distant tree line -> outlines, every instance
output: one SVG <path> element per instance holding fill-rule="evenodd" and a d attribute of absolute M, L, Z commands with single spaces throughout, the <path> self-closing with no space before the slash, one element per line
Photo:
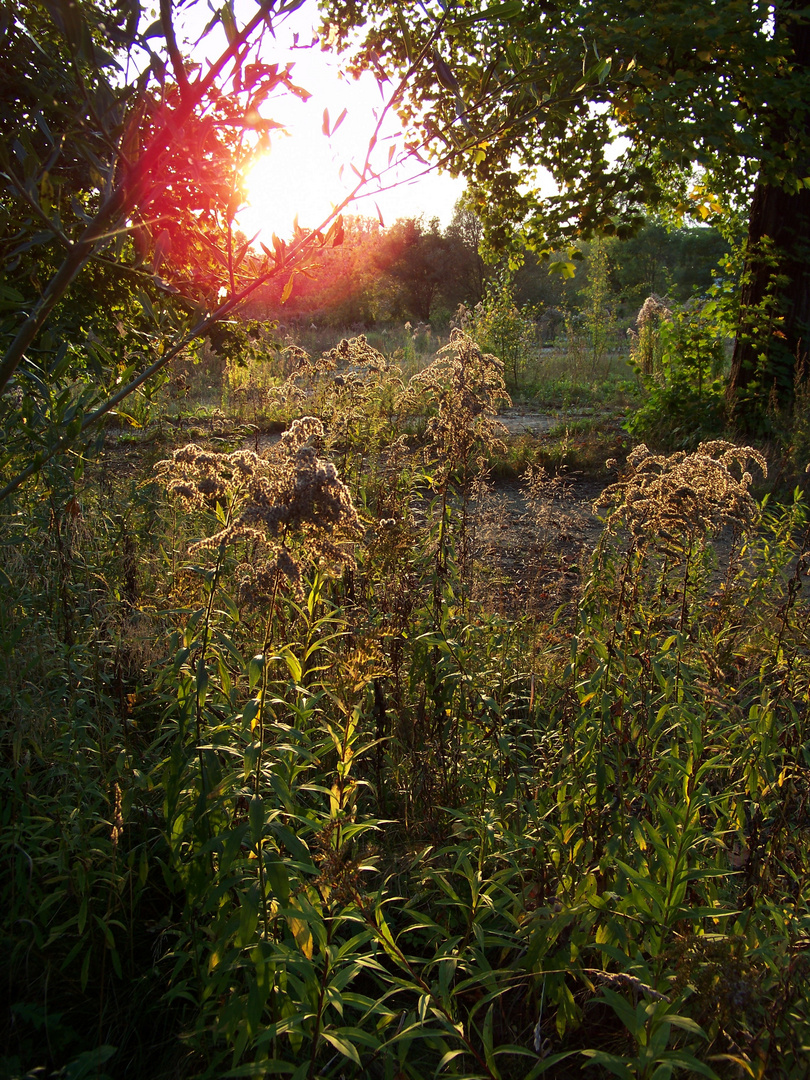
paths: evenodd
<path fill-rule="evenodd" d="M 317 264 L 295 277 L 289 296 L 284 297 L 286 280 L 271 280 L 257 294 L 245 313 L 252 318 L 304 321 L 321 326 L 346 327 L 405 321 L 447 324 L 461 303 L 472 308 L 481 301 L 495 269 L 484 261 L 479 251 L 483 229 L 476 215 L 460 201 L 448 226 L 442 231 L 438 219 L 405 218 L 385 229 L 376 218 L 346 217 L 342 245 L 324 250 Z M 729 245 L 716 229 L 708 227 L 669 228 L 652 220 L 630 239 L 606 238 L 608 289 L 619 317 L 630 320 L 648 295 L 657 294 L 682 303 L 695 293 L 705 293 L 717 278 L 719 262 L 728 255 Z M 530 305 L 537 313 L 579 310 L 589 269 L 590 243 L 581 243 L 582 260 L 573 278 L 548 273 L 548 263 L 526 250 L 521 268 L 514 275 L 514 298 L 520 306 Z"/>

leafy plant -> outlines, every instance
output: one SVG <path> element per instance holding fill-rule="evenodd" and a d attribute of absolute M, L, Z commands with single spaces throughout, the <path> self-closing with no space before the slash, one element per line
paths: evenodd
<path fill-rule="evenodd" d="M 638 332 L 634 340 L 633 356 L 646 391 L 646 398 L 626 423 L 627 431 L 638 437 L 648 438 L 664 449 L 691 449 L 700 441 L 723 432 L 726 422 L 726 409 L 722 376 L 725 363 L 726 335 L 721 306 L 715 298 L 670 311 L 657 297 L 648 297 L 638 316 Z"/>
<path fill-rule="evenodd" d="M 538 335 L 534 314 L 530 308 L 518 308 L 514 296 L 514 285 L 511 273 L 507 268 L 503 268 L 487 282 L 484 298 L 471 310 L 462 305 L 457 312 L 455 320 L 460 329 L 472 337 L 481 350 L 495 355 L 501 360 L 515 390 L 519 389 L 521 379 L 531 360 L 539 350 Z"/>

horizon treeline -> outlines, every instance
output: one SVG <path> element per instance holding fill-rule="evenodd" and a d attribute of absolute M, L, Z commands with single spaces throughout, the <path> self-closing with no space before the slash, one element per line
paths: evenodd
<path fill-rule="evenodd" d="M 447 325 L 461 303 L 471 307 L 481 301 L 497 267 L 486 263 L 479 252 L 482 230 L 476 215 L 459 203 L 448 226 L 442 229 L 438 218 L 408 217 L 386 228 L 374 217 L 346 216 L 342 245 L 324 250 L 317 265 L 295 276 L 287 299 L 282 300 L 287 280 L 280 278 L 268 282 L 244 309 L 247 318 L 305 322 L 320 327 L 372 327 L 378 324 L 408 321 Z M 721 272 L 717 264 L 729 254 L 729 243 L 712 227 L 671 228 L 653 219 L 629 240 L 606 239 L 608 287 L 620 317 L 628 316 L 652 293 L 683 303 L 694 293 L 706 293 Z M 538 312 L 578 311 L 587 285 L 590 243 L 582 243 L 582 260 L 573 279 L 550 273 L 548 263 L 527 250 L 514 277 L 514 297 L 519 306 L 530 305 Z"/>

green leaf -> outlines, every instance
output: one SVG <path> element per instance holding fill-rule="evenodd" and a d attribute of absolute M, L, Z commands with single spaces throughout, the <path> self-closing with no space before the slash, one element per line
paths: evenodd
<path fill-rule="evenodd" d="M 89 972 L 92 953 L 92 948 L 88 947 L 85 954 L 82 965 L 80 976 L 80 986 L 83 993 L 86 990 L 89 977 Z"/>
<path fill-rule="evenodd" d="M 571 1050 L 550 1055 L 542 1060 L 532 1069 L 526 1074 L 523 1080 L 535 1080 L 558 1063 L 580 1053 L 578 1050 Z"/>
<path fill-rule="evenodd" d="M 254 846 L 258 846 L 262 838 L 263 834 L 265 820 L 263 800 L 261 794 L 255 794 L 250 798 L 249 809 L 249 823 L 250 827 L 251 841 Z"/>
<path fill-rule="evenodd" d="M 323 1030 L 321 1033 L 322 1037 L 344 1056 L 348 1058 L 357 1065 L 360 1066 L 360 1060 L 356 1049 L 352 1043 L 346 1039 L 328 1030 Z"/>
<path fill-rule="evenodd" d="M 252 730 L 253 722 L 259 712 L 260 704 L 258 698 L 250 698 L 245 705 L 242 714 L 242 724 L 245 729 Z"/>
<path fill-rule="evenodd" d="M 399 28 L 403 38 L 407 58 L 410 64 L 414 63 L 416 56 L 410 32 L 407 21 L 399 7 L 394 4 L 394 8 Z"/>
<path fill-rule="evenodd" d="M 265 657 L 263 653 L 253 655 L 248 666 L 248 673 L 249 689 L 252 691 L 260 681 L 265 662 Z"/>
<path fill-rule="evenodd" d="M 260 898 L 257 886 L 253 885 L 241 896 L 240 920 L 235 942 L 238 948 L 244 948 L 251 944 L 258 922 Z"/>
<path fill-rule="evenodd" d="M 701 1038 L 708 1041 L 708 1036 L 701 1026 L 695 1022 L 692 1018 L 678 1014 L 667 1013 L 665 1018 L 667 1022 Z"/>
<path fill-rule="evenodd" d="M 708 1065 L 702 1062 L 687 1050 L 673 1050 L 665 1053 L 662 1057 L 675 1068 L 683 1069 L 688 1073 L 696 1073 L 711 1080 L 720 1080 L 717 1073 Z"/>
<path fill-rule="evenodd" d="M 495 1060 L 493 1037 L 493 1011 L 495 1003 L 492 1002 L 487 1011 L 484 1022 L 482 1033 L 482 1038 L 485 1054 L 485 1059 L 491 1075 L 500 1080 L 500 1073 L 497 1067 Z"/>
<path fill-rule="evenodd" d="M 290 888 L 289 878 L 286 867 L 277 852 L 268 845 L 264 850 L 265 870 L 267 881 L 273 893 L 284 907 L 289 902 Z"/>
<path fill-rule="evenodd" d="M 566 260 L 552 260 L 548 266 L 548 274 L 560 276 L 565 279 L 573 279 L 576 275 L 576 266 L 574 262 Z"/>
<path fill-rule="evenodd" d="M 465 1048 L 455 1048 L 449 1050 L 442 1056 L 436 1069 L 436 1075 L 441 1075 L 444 1069 L 444 1067 L 457 1057 L 465 1053 Z"/>
<path fill-rule="evenodd" d="M 198 705 L 202 706 L 205 702 L 209 677 L 206 662 L 204 656 L 201 656 L 198 661 L 196 671 L 196 692 Z"/>
<path fill-rule="evenodd" d="M 77 923 L 77 928 L 80 935 L 83 933 L 86 922 L 88 911 L 88 899 L 85 895 L 82 899 L 79 911 Z"/>
<path fill-rule="evenodd" d="M 117 1048 L 106 1043 L 90 1050 L 84 1051 L 71 1061 L 60 1073 L 66 1080 L 82 1080 L 86 1077 L 91 1077 L 105 1075 L 101 1070 L 101 1066 L 111 1059 L 116 1052 Z"/>
<path fill-rule="evenodd" d="M 602 987 L 600 996 L 612 1009 L 627 1030 L 635 1039 L 638 1035 L 639 1029 L 644 1022 L 637 1009 L 619 994 L 607 987 Z"/>
<path fill-rule="evenodd" d="M 581 1052 L 593 1063 L 601 1065 L 614 1075 L 619 1077 L 622 1080 L 635 1080 L 636 1074 L 635 1069 L 631 1070 L 623 1058 L 606 1052 L 588 1049 Z"/>
<path fill-rule="evenodd" d="M 220 19 L 224 29 L 229 46 L 233 47 L 238 42 L 238 34 L 234 14 L 232 1 L 228 0 L 219 10 Z"/>
<path fill-rule="evenodd" d="M 289 826 L 275 820 L 270 827 L 278 842 L 283 843 L 294 860 L 308 867 L 312 867 L 312 859 L 309 849 L 303 839 Z"/>
<path fill-rule="evenodd" d="M 300 684 L 302 677 L 302 667 L 300 662 L 289 648 L 285 648 L 281 653 L 282 658 L 286 664 L 294 683 Z"/>

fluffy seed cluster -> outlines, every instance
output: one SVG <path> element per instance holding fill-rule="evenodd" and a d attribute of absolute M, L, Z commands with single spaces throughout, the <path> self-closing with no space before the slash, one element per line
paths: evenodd
<path fill-rule="evenodd" d="M 389 366 L 383 354 L 371 346 L 364 334 L 350 339 L 342 339 L 336 347 L 323 354 L 323 359 L 331 362 L 333 367 L 350 365 L 370 371 L 387 371 Z"/>
<path fill-rule="evenodd" d="M 651 324 L 657 325 L 661 319 L 668 319 L 672 317 L 672 312 L 663 299 L 654 294 L 645 299 L 637 317 L 637 325 L 642 328 Z"/>
<path fill-rule="evenodd" d="M 493 355 L 483 354 L 471 338 L 457 328 L 452 331 L 449 343 L 439 351 L 434 362 L 410 379 L 407 396 L 432 402 L 437 411 L 428 422 L 426 433 L 440 461 L 451 468 L 468 459 L 473 449 L 505 450 L 502 438 L 507 429 L 496 419 L 499 403 L 512 404 L 505 388 L 503 363 Z"/>
<path fill-rule="evenodd" d="M 321 441 L 324 433 L 321 421 L 310 416 L 296 420 L 264 458 L 247 449 L 219 455 L 189 443 L 157 466 L 158 476 L 164 481 L 168 492 L 193 507 L 221 505 L 229 508 L 227 524 L 216 533 L 190 546 L 190 554 L 245 540 L 253 545 L 254 557 L 240 566 L 243 599 L 250 600 L 271 594 L 277 573 L 283 575 L 298 592 L 303 561 L 328 567 L 352 564 L 351 542 L 360 531 L 359 519 L 347 487 L 340 481 L 333 463 L 320 459 L 311 443 Z"/>
<path fill-rule="evenodd" d="M 755 449 L 720 440 L 702 443 L 693 453 L 678 452 L 668 456 L 652 454 L 644 443 L 634 448 L 627 461 L 629 475 L 619 482 L 607 487 L 594 506 L 612 505 L 606 519 L 606 527 L 610 532 L 625 526 L 638 546 L 653 543 L 677 551 L 705 538 L 725 525 L 744 527 L 751 523 L 757 513 L 757 505 L 749 491 L 753 479 L 747 467 L 753 463 L 767 476 L 767 464 L 762 454 Z"/>
<path fill-rule="evenodd" d="M 282 405 L 303 405 L 323 417 L 329 427 L 329 446 L 340 448 L 350 441 L 352 432 L 373 407 L 381 401 L 395 398 L 401 391 L 402 385 L 398 369 L 389 365 L 384 356 L 370 345 L 364 334 L 354 338 L 346 339 L 314 361 L 303 349 L 294 345 L 287 349 L 289 373 L 284 382 L 268 392 L 268 397 Z"/>
<path fill-rule="evenodd" d="M 335 369 L 335 362 L 328 354 L 324 354 L 320 359 L 313 359 L 304 349 L 297 345 L 291 345 L 286 349 L 288 364 L 288 378 L 309 377 Z"/>

